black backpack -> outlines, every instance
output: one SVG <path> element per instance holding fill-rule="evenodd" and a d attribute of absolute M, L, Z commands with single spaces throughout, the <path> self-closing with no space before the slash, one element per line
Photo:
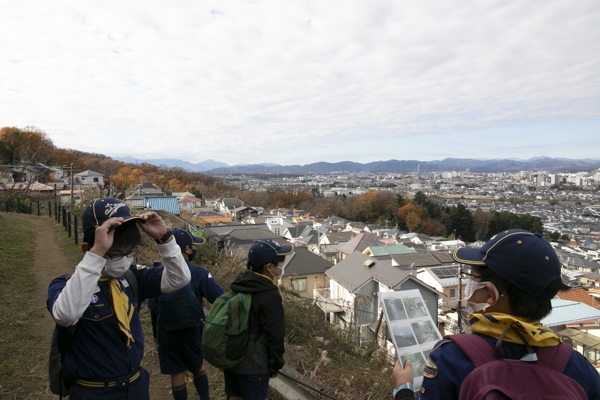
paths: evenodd
<path fill-rule="evenodd" d="M 66 354 L 69 349 L 75 335 L 77 329 L 78 323 L 72 326 L 66 327 L 55 325 L 53 333 L 49 355 L 49 364 L 48 362 L 49 372 L 48 377 L 50 389 L 52 393 L 59 395 L 60 399 L 69 395 L 69 390 L 72 382 L 63 377 L 62 372 L 62 365 Z M 127 270 L 124 275 L 132 290 L 137 303 L 137 307 L 139 307 L 139 285 L 136 277 L 132 270 Z"/>

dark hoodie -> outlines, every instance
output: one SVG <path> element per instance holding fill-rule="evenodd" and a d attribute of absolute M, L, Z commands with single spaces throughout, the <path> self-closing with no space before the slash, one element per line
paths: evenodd
<path fill-rule="evenodd" d="M 269 277 L 247 270 L 237 276 L 231 285 L 231 289 L 235 291 L 252 294 L 251 311 L 249 322 L 249 330 L 251 339 L 257 341 L 250 349 L 240 364 L 231 369 L 232 372 L 244 375 L 256 375 L 268 373 L 281 369 L 284 364 L 284 343 L 285 331 L 283 299 L 278 287 Z"/>

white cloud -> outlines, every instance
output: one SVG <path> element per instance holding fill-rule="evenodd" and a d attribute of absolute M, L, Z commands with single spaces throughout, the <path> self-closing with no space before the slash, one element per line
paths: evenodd
<path fill-rule="evenodd" d="M 0 126 L 34 125 L 46 131 L 58 146 L 115 155 L 131 155 L 141 158 L 172 157 L 198 162 L 209 158 L 230 163 L 278 162 L 284 164 L 348 160 L 364 162 L 398 157 L 399 150 L 421 154 L 420 159 L 476 156 L 478 139 L 453 149 L 469 133 L 502 129 L 507 136 L 533 135 L 528 141 L 558 144 L 554 147 L 523 146 L 529 157 L 543 151 L 552 156 L 590 157 L 600 141 L 578 128 L 580 120 L 599 128 L 600 71 L 600 4 L 592 0 L 575 2 L 549 1 L 465 3 L 460 1 L 400 2 L 383 1 L 333 1 L 283 2 L 277 1 L 177 2 L 71 2 L 47 3 L 22 1 L 3 8 L 0 26 Z M 555 137 L 531 128 L 549 121 L 571 121 L 569 134 L 554 132 Z M 494 137 L 481 144 L 496 147 L 507 158 L 520 149 Z M 585 154 L 565 144 L 563 135 L 571 141 L 595 140 Z"/>

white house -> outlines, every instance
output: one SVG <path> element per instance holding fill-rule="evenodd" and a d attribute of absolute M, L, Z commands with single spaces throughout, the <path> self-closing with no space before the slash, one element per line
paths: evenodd
<path fill-rule="evenodd" d="M 104 188 L 104 175 L 98 172 L 93 171 L 89 170 L 86 170 L 81 172 L 74 175 L 74 181 L 75 183 L 91 185 L 96 185 L 101 188 Z"/>

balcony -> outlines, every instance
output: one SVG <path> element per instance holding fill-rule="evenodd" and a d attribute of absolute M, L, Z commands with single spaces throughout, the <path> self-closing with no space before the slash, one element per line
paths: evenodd
<path fill-rule="evenodd" d="M 329 313 L 333 312 L 336 313 L 345 311 L 342 305 L 344 300 L 340 299 L 334 299 L 330 298 L 330 288 L 324 288 L 322 289 L 313 289 L 313 297 L 316 303 L 325 313 Z"/>

